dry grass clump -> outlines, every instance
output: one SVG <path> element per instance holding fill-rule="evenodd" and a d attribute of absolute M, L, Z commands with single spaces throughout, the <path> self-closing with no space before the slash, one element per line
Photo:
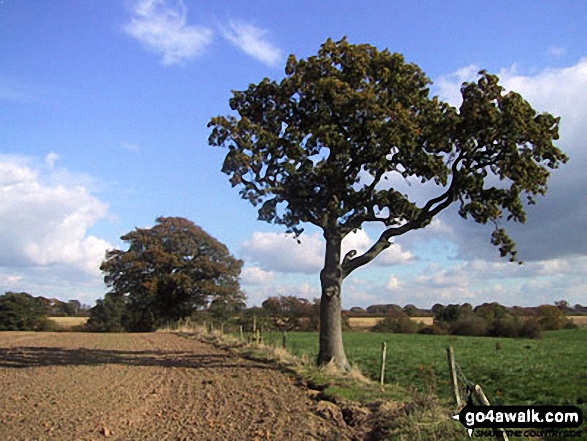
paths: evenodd
<path fill-rule="evenodd" d="M 364 384 L 369 384 L 374 382 L 365 376 L 362 372 L 358 366 L 354 365 L 351 366 L 350 370 L 346 371 L 341 369 L 332 362 L 318 368 L 322 375 L 328 376 L 347 379 L 357 383 Z"/>

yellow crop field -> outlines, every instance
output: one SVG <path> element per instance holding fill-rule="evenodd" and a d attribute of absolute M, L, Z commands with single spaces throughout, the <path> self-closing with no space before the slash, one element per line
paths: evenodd
<path fill-rule="evenodd" d="M 429 326 L 433 324 L 433 317 L 411 317 L 411 320 L 417 322 L 423 323 L 425 325 Z"/>
<path fill-rule="evenodd" d="M 354 329 L 367 329 L 372 327 L 384 318 L 380 317 L 350 317 L 349 322 L 350 326 Z"/>
<path fill-rule="evenodd" d="M 350 317 L 349 320 L 350 325 L 353 329 L 360 330 L 365 330 L 370 328 L 374 326 L 379 322 L 385 318 L 383 317 Z M 426 325 L 432 325 L 433 321 L 433 317 L 411 317 L 412 321 L 420 322 Z"/>
<path fill-rule="evenodd" d="M 579 326 L 587 326 L 587 316 L 569 316 L 568 318 L 575 324 Z"/>
<path fill-rule="evenodd" d="M 76 326 L 84 325 L 87 321 L 89 317 L 49 317 L 49 321 L 50 320 L 54 322 L 62 329 L 68 329 L 72 328 Z"/>

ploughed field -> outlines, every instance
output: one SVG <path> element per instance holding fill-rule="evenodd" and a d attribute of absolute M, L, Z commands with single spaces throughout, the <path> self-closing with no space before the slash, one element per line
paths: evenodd
<path fill-rule="evenodd" d="M 185 440 L 272 440 L 351 439 L 347 429 L 316 415 L 316 402 L 309 399 L 305 391 L 294 385 L 295 381 L 270 365 L 246 360 L 196 340 L 165 333 L 131 334 L 52 333 L 2 332 L 0 338 L 0 440 Z"/>

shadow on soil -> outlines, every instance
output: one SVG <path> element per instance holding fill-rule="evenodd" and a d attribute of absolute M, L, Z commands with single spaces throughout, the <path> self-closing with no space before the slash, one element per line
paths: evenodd
<path fill-rule="evenodd" d="M 191 352 L 173 351 L 128 351 L 93 349 L 82 348 L 72 349 L 57 347 L 14 347 L 12 348 L 0 348 L 0 368 L 28 368 L 46 366 L 87 366 L 109 364 L 119 364 L 133 366 L 147 366 L 177 368 L 215 368 L 232 369 L 236 368 L 251 369 L 276 370 L 272 366 L 255 363 L 245 363 L 240 359 L 229 354 L 195 354 Z"/>

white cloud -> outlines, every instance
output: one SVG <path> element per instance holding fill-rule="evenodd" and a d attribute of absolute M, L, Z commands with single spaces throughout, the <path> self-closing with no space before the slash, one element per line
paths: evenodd
<path fill-rule="evenodd" d="M 279 64 L 282 58 L 282 51 L 272 43 L 267 41 L 265 37 L 268 31 L 257 27 L 253 25 L 240 22 L 231 22 L 228 28 L 222 28 L 222 32 L 225 38 L 248 55 L 253 57 L 265 64 L 271 66 L 275 66 Z"/>
<path fill-rule="evenodd" d="M 587 263 L 587 256 L 575 262 L 533 262 L 520 266 L 503 262 L 489 262 L 477 259 L 469 262 L 462 262 L 448 268 L 442 268 L 431 264 L 414 275 L 392 275 L 383 289 L 375 284 L 370 291 L 379 293 L 378 302 L 405 304 L 413 303 L 423 307 L 429 307 L 436 303 L 461 303 L 468 302 L 475 306 L 483 303 L 496 301 L 509 306 L 517 305 L 526 306 L 548 303 L 552 304 L 555 300 L 566 299 L 572 304 L 581 303 L 587 294 L 587 284 L 584 278 L 584 268 Z M 388 298 L 383 296 L 387 292 Z"/>
<path fill-rule="evenodd" d="M 315 286 L 307 282 L 304 282 L 298 285 L 286 285 L 284 284 L 273 287 L 273 295 L 278 296 L 293 296 L 303 298 L 310 300 L 320 297 L 320 290 Z"/>
<path fill-rule="evenodd" d="M 245 252 L 251 260 L 258 263 L 263 269 L 284 272 L 318 273 L 321 270 L 323 262 L 323 242 L 319 233 L 300 235 L 300 245 L 289 235 L 281 234 L 270 232 L 267 233 L 255 232 L 250 240 L 246 241 L 243 245 Z"/>
<path fill-rule="evenodd" d="M 396 275 L 391 275 L 387 283 L 386 288 L 390 291 L 395 291 L 399 290 L 402 286 L 403 284 Z"/>
<path fill-rule="evenodd" d="M 386 266 L 406 264 L 413 260 L 414 256 L 410 251 L 404 251 L 400 244 L 394 243 L 391 247 L 379 254 L 372 262 L 373 265 L 380 266 Z M 363 230 L 357 230 L 356 232 L 352 232 L 343 239 L 342 248 L 342 257 L 344 257 L 349 250 L 356 250 L 359 255 L 365 252 L 372 246 L 375 241 Z"/>
<path fill-rule="evenodd" d="M 23 158 L 0 156 L 0 224 L 4 226 L 0 231 L 0 267 L 16 267 L 41 266 L 64 264 L 92 275 L 100 274 L 98 269 L 106 250 L 112 246 L 103 239 L 87 234 L 87 230 L 99 220 L 105 218 L 108 213 L 108 205 L 91 195 L 85 187 L 73 185 L 69 182 L 50 185 L 45 184 L 39 168 L 35 169 Z M 50 154 L 46 159 L 46 163 L 53 169 L 57 158 L 55 154 Z"/>
<path fill-rule="evenodd" d="M 133 15 L 129 23 L 123 27 L 127 33 L 138 40 L 148 49 L 163 56 L 162 63 L 166 65 L 179 64 L 186 60 L 191 59 L 201 54 L 205 47 L 211 43 L 213 33 L 211 29 L 205 27 L 189 25 L 186 23 L 187 9 L 182 0 L 178 0 L 174 4 L 167 0 L 139 0 L 132 9 Z"/>
<path fill-rule="evenodd" d="M 368 280 L 356 276 L 352 276 L 347 280 L 345 281 L 342 288 L 343 308 L 349 309 L 359 303 L 359 304 L 367 306 L 378 302 L 380 293 L 375 294 L 376 289 L 373 289 L 373 284 Z"/>
<path fill-rule="evenodd" d="M 245 266 L 241 273 L 241 283 L 247 285 L 266 285 L 271 283 L 274 279 L 274 272 L 268 271 L 256 266 Z"/>
<path fill-rule="evenodd" d="M 584 276 L 584 269 L 587 264 L 587 256 L 572 260 L 559 260 L 539 262 L 530 262 L 521 266 L 501 261 L 493 262 L 477 259 L 470 261 L 458 261 L 447 267 L 432 261 L 429 265 L 419 267 L 416 271 L 403 269 L 390 275 L 380 274 L 375 278 L 362 278 L 359 270 L 344 281 L 342 289 L 343 307 L 348 309 L 353 306 L 365 307 L 375 304 L 395 303 L 404 306 L 408 304 L 429 308 L 436 303 L 470 303 L 474 306 L 487 302 L 497 301 L 505 305 L 533 306 L 565 299 L 572 304 L 583 303 L 587 295 L 587 282 Z M 259 305 L 269 296 L 290 295 L 311 299 L 320 296 L 319 281 L 316 276 L 303 276 L 281 275 L 270 283 L 247 286 L 247 303 Z M 309 282 L 300 279 L 300 277 L 311 277 Z"/>

